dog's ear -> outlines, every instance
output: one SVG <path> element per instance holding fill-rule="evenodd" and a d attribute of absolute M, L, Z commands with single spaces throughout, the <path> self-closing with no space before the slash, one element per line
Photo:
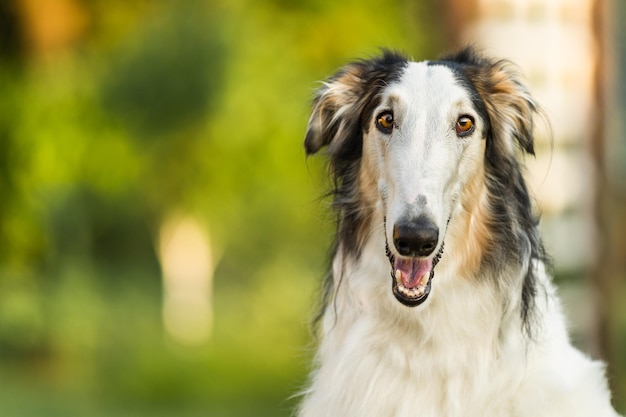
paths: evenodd
<path fill-rule="evenodd" d="M 503 145 L 507 147 L 510 152 L 514 152 L 515 145 L 530 154 L 534 155 L 534 119 L 539 110 L 528 89 L 519 71 L 515 66 L 507 61 L 499 61 L 489 65 L 484 77 L 481 77 L 477 87 L 485 103 L 490 120 L 492 135 L 502 137 L 493 137 Z"/>
<path fill-rule="evenodd" d="M 363 93 L 364 86 L 363 73 L 365 69 L 363 63 L 354 63 L 347 66 L 324 83 L 322 87 L 317 91 L 314 101 L 312 113 L 309 120 L 304 144 L 307 156 L 315 153 L 325 146 L 329 146 L 330 153 L 341 146 L 342 138 L 349 136 L 351 129 L 355 128 L 355 123 L 359 123 L 359 115 L 357 109 L 359 99 Z"/>

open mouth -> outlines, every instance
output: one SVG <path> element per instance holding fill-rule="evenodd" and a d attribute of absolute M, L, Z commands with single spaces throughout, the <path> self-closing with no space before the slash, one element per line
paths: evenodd
<path fill-rule="evenodd" d="M 388 246 L 386 251 L 392 268 L 391 276 L 392 280 L 392 291 L 397 300 L 408 307 L 414 307 L 423 303 L 428 297 L 430 293 L 434 276 L 434 268 L 441 258 L 443 251 L 443 244 L 434 257 L 423 258 L 421 257 L 397 257 L 390 252 Z"/>

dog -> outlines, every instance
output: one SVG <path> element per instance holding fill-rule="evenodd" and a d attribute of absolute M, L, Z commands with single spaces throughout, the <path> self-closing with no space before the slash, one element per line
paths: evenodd
<path fill-rule="evenodd" d="M 433 61 L 412 62 L 399 53 L 383 49 L 378 57 L 350 63 L 324 82 L 315 97 L 304 143 L 307 156 L 325 149 L 332 186 L 331 196 L 338 222 L 329 275 L 325 281 L 318 324 L 318 346 L 310 379 L 297 412 L 298 417 L 577 417 L 619 417 L 613 409 L 603 364 L 588 358 L 570 344 L 560 303 L 550 276 L 550 262 L 542 244 L 532 199 L 523 177 L 523 154 L 534 155 L 534 123 L 542 113 L 513 63 L 489 58 L 470 47 Z"/>

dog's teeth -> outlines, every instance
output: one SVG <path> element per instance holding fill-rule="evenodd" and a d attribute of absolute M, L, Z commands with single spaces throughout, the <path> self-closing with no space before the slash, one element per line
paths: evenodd
<path fill-rule="evenodd" d="M 397 269 L 395 272 L 395 278 L 398 283 L 400 283 L 401 282 L 402 274 L 401 270 Z"/>
<path fill-rule="evenodd" d="M 419 298 L 423 296 L 426 292 L 427 287 L 427 283 L 413 288 L 408 288 L 404 286 L 401 282 L 398 282 L 397 289 L 400 293 L 407 297 L 412 298 Z"/>

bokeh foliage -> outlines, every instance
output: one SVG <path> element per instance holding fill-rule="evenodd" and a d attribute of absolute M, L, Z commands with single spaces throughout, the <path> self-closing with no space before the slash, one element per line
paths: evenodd
<path fill-rule="evenodd" d="M 0 50 L 0 318 L 0 414 L 16 416 L 131 415 L 289 415 L 293 402 L 287 398 L 304 382 L 310 337 L 307 322 L 315 302 L 315 291 L 323 271 L 332 226 L 326 216 L 320 161 L 303 157 L 302 140 L 315 83 L 352 58 L 375 54 L 379 46 L 401 49 L 419 58 L 435 55 L 442 43 L 429 29 L 437 24 L 429 3 L 314 0 L 253 2 L 244 0 L 186 1 L 111 0 L 67 1 L 80 11 L 75 36 L 58 47 L 39 48 L 28 35 L 32 21 L 24 17 L 22 0 L 13 0 L 0 7 L 3 34 Z M 163 331 L 161 273 L 156 247 L 160 225 L 169 214 L 178 212 L 189 213 L 206 225 L 216 260 L 213 296 L 214 323 L 210 340 L 199 347 L 182 346 L 169 339 Z"/>

